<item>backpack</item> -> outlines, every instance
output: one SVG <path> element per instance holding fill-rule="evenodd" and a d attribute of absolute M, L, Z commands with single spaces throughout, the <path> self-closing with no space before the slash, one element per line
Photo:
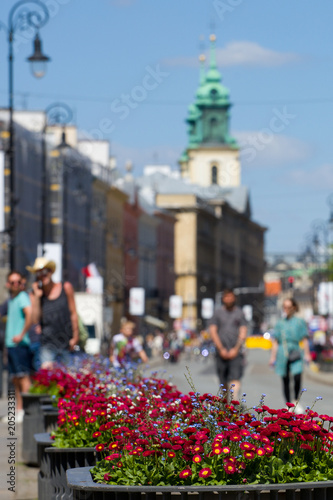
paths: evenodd
<path fill-rule="evenodd" d="M 80 316 L 78 314 L 78 319 L 79 339 L 78 344 L 80 348 L 80 349 L 84 351 L 87 340 L 89 338 L 89 334 L 87 329 L 83 323 L 83 322 Z"/>

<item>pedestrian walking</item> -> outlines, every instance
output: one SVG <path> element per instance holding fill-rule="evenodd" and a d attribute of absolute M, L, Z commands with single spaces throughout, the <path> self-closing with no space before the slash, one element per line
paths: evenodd
<path fill-rule="evenodd" d="M 209 329 L 212 340 L 216 348 L 216 363 L 217 371 L 221 386 L 228 391 L 232 385 L 233 395 L 233 399 L 237 400 L 240 388 L 240 381 L 243 375 L 245 362 L 245 358 L 243 346 L 247 335 L 247 323 L 242 310 L 236 306 L 236 297 L 232 289 L 227 289 L 223 291 L 222 300 L 222 308 L 217 309 L 210 323 Z"/>
<path fill-rule="evenodd" d="M 54 362 L 61 362 L 68 364 L 70 360 L 70 353 L 79 340 L 78 319 L 75 304 L 73 287 L 69 282 L 59 283 L 53 282 L 52 276 L 56 268 L 56 263 L 44 257 L 40 257 L 35 260 L 33 266 L 27 266 L 27 269 L 35 275 L 35 281 L 32 286 L 33 290 L 32 303 L 32 317 L 34 323 L 40 323 L 41 327 L 40 341 L 41 345 L 40 350 L 40 354 L 41 368 L 48 368 L 53 366 Z"/>
<path fill-rule="evenodd" d="M 286 403 L 296 402 L 299 398 L 301 386 L 301 379 L 304 366 L 304 361 L 310 363 L 311 357 L 309 347 L 307 326 L 304 320 L 295 316 L 299 309 L 296 301 L 292 298 L 288 298 L 283 303 L 284 318 L 278 321 L 274 329 L 273 342 L 269 364 L 271 367 L 275 367 L 275 372 L 282 378 L 283 392 Z M 294 400 L 291 402 L 290 389 L 290 380 L 291 376 L 293 377 L 294 393 Z M 297 412 L 302 413 L 302 408 L 298 403 L 297 408 Z M 299 347 L 302 340 L 303 348 Z"/>
<path fill-rule="evenodd" d="M 30 378 L 30 351 L 29 346 L 30 342 L 28 332 L 31 325 L 32 310 L 30 300 L 27 293 L 21 289 L 22 280 L 22 276 L 20 272 L 13 270 L 8 274 L 6 286 L 10 295 L 7 306 L 7 318 L 5 336 L 5 344 L 7 349 L 8 359 L 8 368 L 9 376 L 12 380 L 15 389 L 16 405 L 17 411 L 16 422 L 22 422 L 24 413 L 21 394 L 29 391 L 31 383 Z"/>
<path fill-rule="evenodd" d="M 31 370 L 34 374 L 39 370 L 41 366 L 40 359 L 40 341 L 41 327 L 39 323 L 35 324 L 32 324 L 28 332 L 30 342 L 29 346 L 31 359 L 30 358 L 31 366 Z M 21 286 L 21 290 L 27 292 L 29 296 L 31 303 L 33 300 L 33 293 L 32 289 L 27 290 L 27 278 L 24 276 L 22 276 Z"/>
<path fill-rule="evenodd" d="M 138 338 L 133 336 L 134 333 L 135 323 L 128 320 L 121 322 L 120 333 L 115 335 L 112 339 L 110 349 L 110 360 L 116 368 L 131 362 L 140 360 L 144 363 L 148 363 L 148 357 L 141 344 Z"/>

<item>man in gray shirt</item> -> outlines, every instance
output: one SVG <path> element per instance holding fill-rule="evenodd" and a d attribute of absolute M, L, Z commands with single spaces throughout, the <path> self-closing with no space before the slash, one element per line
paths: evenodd
<path fill-rule="evenodd" d="M 246 321 L 242 310 L 236 306 L 236 297 L 232 290 L 227 289 L 223 292 L 222 301 L 223 305 L 221 309 L 216 310 L 215 314 L 210 323 L 210 334 L 216 348 L 216 360 L 217 372 L 220 380 L 220 384 L 228 391 L 231 385 L 233 385 L 233 399 L 237 400 L 240 388 L 240 380 L 243 374 L 244 362 L 244 357 L 241 348 L 246 338 L 247 330 Z"/>

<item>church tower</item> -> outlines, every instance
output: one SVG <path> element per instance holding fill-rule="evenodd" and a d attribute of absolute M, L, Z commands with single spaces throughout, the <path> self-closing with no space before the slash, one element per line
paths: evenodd
<path fill-rule="evenodd" d="M 200 56 L 200 83 L 196 95 L 195 102 L 189 106 L 187 119 L 188 129 L 188 145 L 179 161 L 182 177 L 189 179 L 193 183 L 203 186 L 217 185 L 221 187 L 234 187 L 239 186 L 241 181 L 239 155 L 239 148 L 236 140 L 231 137 L 229 133 L 230 108 L 229 91 L 221 82 L 221 75 L 217 68 L 216 57 L 216 35 L 210 35 L 210 62 L 208 72 L 205 68 L 205 56 Z"/>

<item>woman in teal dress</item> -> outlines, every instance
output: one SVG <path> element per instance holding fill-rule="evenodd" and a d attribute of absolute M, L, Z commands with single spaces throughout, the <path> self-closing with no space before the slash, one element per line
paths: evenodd
<path fill-rule="evenodd" d="M 298 309 L 298 305 L 294 299 L 290 298 L 284 301 L 283 308 L 285 314 L 285 318 L 278 321 L 275 327 L 274 333 L 273 343 L 269 365 L 273 367 L 274 365 L 276 373 L 282 377 L 283 387 L 283 391 L 286 402 L 291 402 L 290 395 L 290 375 L 292 375 L 294 380 L 294 389 L 295 401 L 298 399 L 301 387 L 301 378 L 304 362 L 311 362 L 308 340 L 308 333 L 307 326 L 304 320 L 294 316 Z M 299 359 L 292 360 L 290 357 L 291 352 L 300 354 Z M 299 344 L 303 340 L 303 350 Z"/>

